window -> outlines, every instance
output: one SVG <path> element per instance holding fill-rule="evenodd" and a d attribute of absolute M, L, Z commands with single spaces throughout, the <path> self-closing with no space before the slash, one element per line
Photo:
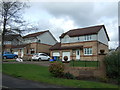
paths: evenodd
<path fill-rule="evenodd" d="M 80 40 L 80 37 L 78 37 L 78 40 Z"/>
<path fill-rule="evenodd" d="M 91 40 L 91 35 L 86 35 L 85 37 L 85 41 L 87 41 Z"/>
<path fill-rule="evenodd" d="M 45 54 L 40 54 L 43 56 L 48 56 Z"/>
<path fill-rule="evenodd" d="M 84 48 L 84 55 L 92 55 L 92 48 Z"/>
<path fill-rule="evenodd" d="M 38 40 L 38 43 L 42 42 L 40 41 L 42 40 Z"/>
<path fill-rule="evenodd" d="M 34 54 L 35 53 L 35 49 L 30 49 L 31 54 Z"/>
<path fill-rule="evenodd" d="M 5 46 L 7 44 L 11 44 L 11 41 L 4 41 Z"/>
<path fill-rule="evenodd" d="M 79 50 L 77 50 L 77 55 L 79 55 Z"/>

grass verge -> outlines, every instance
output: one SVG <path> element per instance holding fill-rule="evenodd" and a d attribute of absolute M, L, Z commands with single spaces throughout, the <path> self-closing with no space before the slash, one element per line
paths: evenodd
<path fill-rule="evenodd" d="M 87 81 L 79 80 L 65 79 L 53 77 L 49 72 L 48 69 L 48 67 L 41 66 L 37 65 L 29 64 L 5 64 L 1 65 L 4 67 L 2 69 L 3 73 L 14 76 L 14 77 L 18 77 L 26 79 L 31 80 L 42 82 L 52 84 L 59 85 L 72 87 L 83 88 L 118 88 L 118 86 L 116 85 L 109 84 L 105 83 L 95 82 Z"/>

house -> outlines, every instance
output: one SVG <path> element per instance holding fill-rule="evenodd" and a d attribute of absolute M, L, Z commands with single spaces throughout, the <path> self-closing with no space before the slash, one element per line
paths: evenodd
<path fill-rule="evenodd" d="M 29 34 L 23 37 L 24 38 L 24 42 L 25 44 L 32 43 L 36 42 L 45 44 L 50 45 L 54 45 L 57 41 L 54 37 L 49 30 L 45 30 L 47 31 L 43 31 L 35 33 Z"/>
<path fill-rule="evenodd" d="M 12 52 L 12 47 L 15 45 L 21 45 L 23 43 L 22 38 L 23 37 L 19 34 L 8 34 L 10 35 L 5 35 L 4 40 L 4 44 L 3 42 L 4 46 L 4 51 L 7 51 Z"/>
<path fill-rule="evenodd" d="M 49 49 L 51 46 L 57 43 L 57 41 L 54 37 L 50 32 L 49 30 L 45 30 L 47 31 L 43 31 L 35 33 L 29 34 L 25 36 L 23 36 L 21 40 L 21 38 L 19 38 L 19 42 L 17 43 L 21 43 L 19 44 L 14 43 L 18 41 L 16 39 L 18 38 L 13 39 L 12 41 L 13 43 L 11 48 L 14 53 L 19 55 L 19 57 L 22 57 L 26 59 L 31 59 L 31 56 L 36 53 L 42 52 L 48 54 L 48 56 L 50 52 Z"/>
<path fill-rule="evenodd" d="M 64 33 L 60 36 L 60 43 L 56 43 L 55 45 L 50 48 L 50 54 L 51 56 L 55 56 L 59 57 L 63 62 L 64 60 L 64 56 L 67 56 L 69 61 L 72 60 L 82 60 L 93 61 L 97 61 L 98 59 L 98 57 L 102 50 L 104 53 L 108 53 L 108 41 L 110 41 L 110 40 L 107 33 L 106 29 L 104 25 L 97 25 L 99 26 L 94 26 L 83 28 L 76 29 L 70 30 Z"/>

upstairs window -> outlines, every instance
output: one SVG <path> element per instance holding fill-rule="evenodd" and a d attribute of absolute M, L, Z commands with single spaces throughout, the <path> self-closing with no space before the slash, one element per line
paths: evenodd
<path fill-rule="evenodd" d="M 92 48 L 84 48 L 84 55 L 92 55 Z"/>
<path fill-rule="evenodd" d="M 5 45 L 13 43 L 10 41 L 4 41 L 4 43 Z"/>
<path fill-rule="evenodd" d="M 85 37 L 85 41 L 90 41 L 91 39 L 91 35 L 86 35 Z"/>
<path fill-rule="evenodd" d="M 80 37 L 78 37 L 78 42 L 80 39 Z"/>
<path fill-rule="evenodd" d="M 38 40 L 38 43 L 41 43 L 41 40 Z"/>

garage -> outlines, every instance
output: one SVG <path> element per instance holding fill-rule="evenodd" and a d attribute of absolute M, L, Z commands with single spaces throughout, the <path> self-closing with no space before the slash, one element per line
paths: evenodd
<path fill-rule="evenodd" d="M 53 52 L 53 55 L 51 56 L 60 56 L 60 53 L 58 52 Z"/>
<path fill-rule="evenodd" d="M 62 52 L 62 61 L 64 61 L 64 56 L 67 56 L 68 57 L 68 61 L 70 61 L 70 52 Z"/>

